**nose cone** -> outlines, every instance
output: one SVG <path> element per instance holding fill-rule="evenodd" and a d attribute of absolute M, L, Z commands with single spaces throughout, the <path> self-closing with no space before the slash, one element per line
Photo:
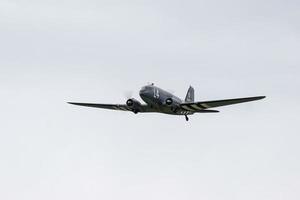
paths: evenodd
<path fill-rule="evenodd" d="M 139 94 L 142 98 L 146 96 L 147 94 L 147 93 L 146 89 L 141 89 L 139 93 Z"/>

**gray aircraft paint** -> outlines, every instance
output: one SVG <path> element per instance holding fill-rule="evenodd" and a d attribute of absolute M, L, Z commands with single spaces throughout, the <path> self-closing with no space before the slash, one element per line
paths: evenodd
<path fill-rule="evenodd" d="M 162 89 L 152 84 L 145 86 L 141 88 L 139 94 L 142 99 L 146 104 L 143 104 L 134 98 L 128 99 L 125 105 L 113 104 L 104 104 L 86 103 L 82 103 L 68 102 L 71 104 L 82 106 L 93 107 L 126 111 L 131 111 L 135 113 L 135 114 L 139 113 L 154 112 L 167 114 L 174 115 L 184 115 L 187 121 L 190 119 L 186 116 L 196 113 L 215 113 L 220 111 L 213 110 L 209 110 L 209 108 L 217 107 L 246 102 L 258 100 L 265 98 L 265 96 L 248 97 L 246 98 L 231 99 L 212 101 L 198 102 L 194 102 L 194 89 L 191 85 L 189 88 L 186 96 L 185 101 L 167 91 Z"/>

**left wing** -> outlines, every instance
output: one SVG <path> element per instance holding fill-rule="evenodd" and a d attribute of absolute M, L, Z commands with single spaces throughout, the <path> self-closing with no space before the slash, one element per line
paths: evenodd
<path fill-rule="evenodd" d="M 233 99 L 217 100 L 211 101 L 207 101 L 188 103 L 184 103 L 180 105 L 181 108 L 187 111 L 198 112 L 200 112 L 207 109 L 217 107 L 230 105 L 235 104 L 242 103 L 259 100 L 265 98 L 265 96 L 258 96 L 256 97 L 239 98 Z"/>
<path fill-rule="evenodd" d="M 70 104 L 81 106 L 92 107 L 106 109 L 115 110 L 126 111 L 130 111 L 134 112 L 133 108 L 130 107 L 126 105 L 122 104 L 105 104 L 87 103 L 83 103 L 71 102 L 67 102 Z M 146 105 L 142 105 L 138 107 L 138 112 L 153 112 L 154 110 Z"/>

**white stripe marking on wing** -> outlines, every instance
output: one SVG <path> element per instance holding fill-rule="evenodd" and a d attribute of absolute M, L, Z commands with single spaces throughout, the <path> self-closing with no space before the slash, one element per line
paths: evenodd
<path fill-rule="evenodd" d="M 191 105 L 192 107 L 198 110 L 202 110 L 203 108 L 200 107 L 195 104 Z"/>
<path fill-rule="evenodd" d="M 183 108 L 190 111 L 194 111 L 194 110 L 185 105 L 181 107 Z"/>

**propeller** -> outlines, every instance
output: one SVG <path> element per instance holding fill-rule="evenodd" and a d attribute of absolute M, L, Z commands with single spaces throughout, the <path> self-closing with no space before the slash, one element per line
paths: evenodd
<path fill-rule="evenodd" d="M 124 93 L 124 97 L 127 99 L 131 99 L 133 96 L 133 91 L 125 91 Z"/>

